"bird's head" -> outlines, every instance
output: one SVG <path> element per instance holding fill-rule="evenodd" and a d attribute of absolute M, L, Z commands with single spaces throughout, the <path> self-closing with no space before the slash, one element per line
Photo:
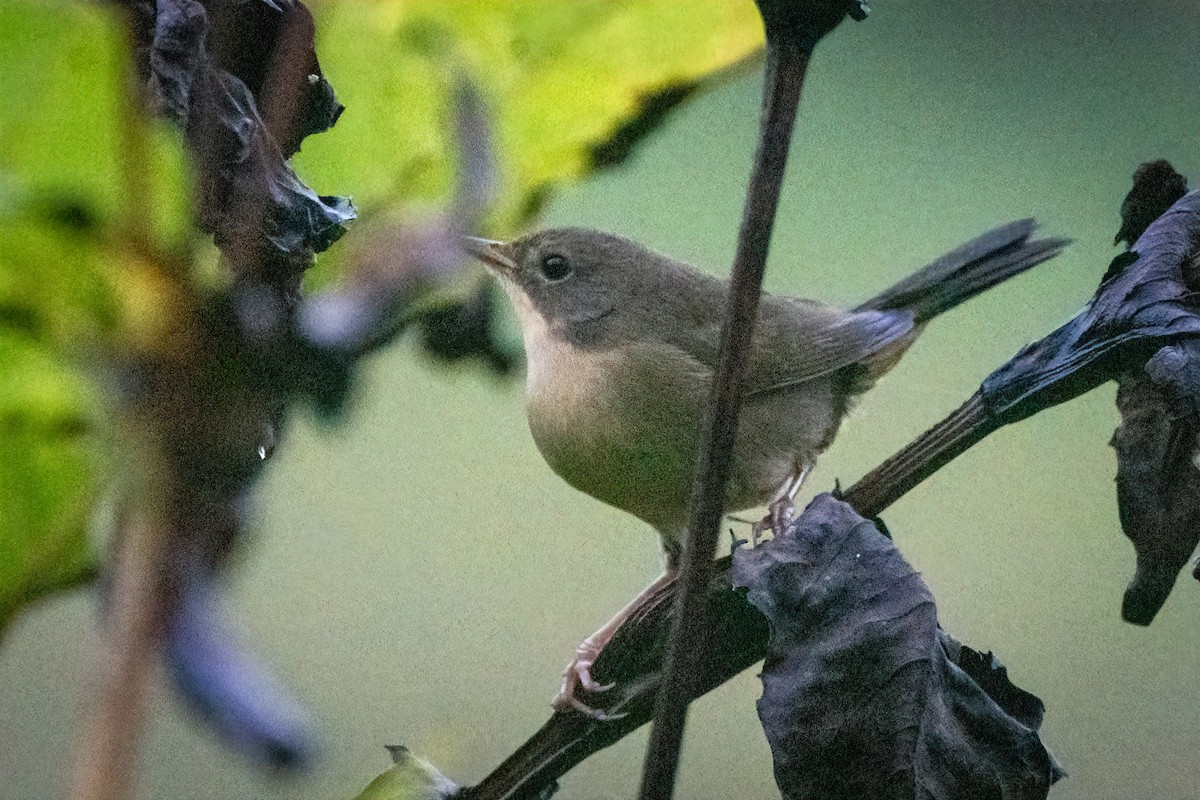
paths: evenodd
<path fill-rule="evenodd" d="M 552 330 L 590 324 L 616 314 L 647 286 L 647 271 L 653 271 L 660 256 L 625 238 L 593 230 L 578 228 L 555 228 L 530 234 L 508 243 L 476 239 L 467 240 L 469 249 L 502 283 L 521 315 L 523 326 L 529 313 L 537 313 Z"/>

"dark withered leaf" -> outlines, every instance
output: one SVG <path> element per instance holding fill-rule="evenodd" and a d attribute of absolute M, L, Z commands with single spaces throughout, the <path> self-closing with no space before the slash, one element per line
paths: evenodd
<path fill-rule="evenodd" d="M 1121 614 L 1127 621 L 1148 626 L 1166 600 L 1178 576 L 1200 541 L 1200 382 L 1200 341 L 1189 340 L 1162 348 L 1144 368 L 1119 380 L 1117 404 L 1122 420 L 1111 441 L 1118 459 L 1117 488 L 1120 518 L 1123 531 L 1133 542 L 1137 557 L 1135 575 L 1125 592 Z"/>
<path fill-rule="evenodd" d="M 997 663 L 959 645 L 939 629 L 935 605 L 928 589 L 889 541 L 848 505 L 828 495 L 818 496 L 785 534 L 754 549 L 734 552 L 733 583 L 748 590 L 748 598 L 768 619 L 771 630 L 758 714 L 772 749 L 776 780 L 785 798 L 1043 798 L 1062 773 L 1037 736 L 1042 710 L 1040 701 L 1010 684 Z M 971 674 L 981 676 L 992 696 Z M 971 673 L 956 663 L 956 658 L 971 667 Z"/>
<path fill-rule="evenodd" d="M 353 355 L 339 349 L 319 346 L 307 338 L 290 332 L 286 341 L 273 355 L 271 362 L 266 365 L 268 375 L 281 392 L 294 396 L 306 397 L 319 417 L 329 422 L 341 419 L 354 384 L 355 373 Z"/>
<path fill-rule="evenodd" d="M 941 634 L 943 646 L 951 660 L 974 680 L 1004 711 L 1026 727 L 1037 730 L 1043 721 L 1045 709 L 1040 699 L 1031 693 L 1018 687 L 1009 680 L 1006 668 L 992 652 L 982 653 L 960 643 L 943 630 Z"/>
<path fill-rule="evenodd" d="M 311 264 L 314 253 L 323 251 L 341 236 L 355 212 L 348 198 L 320 196 L 297 178 L 285 159 L 297 148 L 303 136 L 329 127 L 341 110 L 320 74 L 312 47 L 312 19 L 298 2 L 219 3 L 215 26 L 202 4 L 193 0 L 168 0 L 158 4 L 149 46 L 144 49 L 149 98 L 153 107 L 182 126 L 193 161 L 197 188 L 196 216 L 201 229 L 212 234 L 234 272 L 240 275 L 252 274 L 294 296 L 298 291 L 301 272 Z"/>
<path fill-rule="evenodd" d="M 311 14 L 304 5 L 294 0 L 254 0 L 245 2 L 210 4 L 209 49 L 218 67 L 238 78 L 254 96 L 266 126 L 286 158 L 299 150 L 303 137 L 330 129 L 344 109 L 320 69 L 314 46 L 315 28 Z"/>
<path fill-rule="evenodd" d="M 1174 340 L 1200 336 L 1200 319 L 1183 273 L 1190 257 L 1200 246 L 1200 192 L 1192 191 L 1183 197 L 1147 228 L 1131 250 L 1137 257 L 1122 255 L 1122 268 L 1111 269 L 1090 302 L 1072 319 L 1046 337 L 1026 347 L 985 379 L 981 388 L 990 414 L 1010 424 L 1087 391 L 1119 375 L 1140 368 L 1160 347 Z"/>
<path fill-rule="evenodd" d="M 1122 242 L 1132 245 L 1139 238 L 1149 225 L 1185 194 L 1188 189 L 1186 179 L 1164 159 L 1140 164 L 1133 174 L 1133 186 L 1122 202 L 1120 209 L 1122 223 L 1113 243 L 1118 244 Z"/>

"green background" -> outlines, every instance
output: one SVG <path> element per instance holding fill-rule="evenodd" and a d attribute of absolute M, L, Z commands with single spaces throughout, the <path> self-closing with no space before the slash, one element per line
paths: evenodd
<path fill-rule="evenodd" d="M 260 490 L 256 537 L 230 582 L 229 602 L 249 637 L 311 707 L 322 726 L 324 757 L 311 777 L 280 782 L 262 776 L 194 726 L 164 687 L 154 687 L 141 775 L 141 798 L 349 798 L 389 763 L 381 745 L 403 742 L 463 784 L 477 780 L 540 725 L 570 649 L 659 571 L 657 538 L 644 525 L 569 489 L 540 460 L 524 425 L 519 386 L 465 368 L 435 369 L 402 344 L 371 362 L 347 424 L 331 431 L 298 414 Z M 867 23 L 843 26 L 819 49 L 809 76 L 772 252 L 768 289 L 849 304 L 862 299 L 961 241 L 1003 221 L 1036 214 L 1047 233 L 1078 239 L 1066 255 L 936 323 L 899 368 L 861 403 L 805 488 L 809 494 L 858 477 L 964 399 L 992 367 L 1072 314 L 1090 295 L 1111 256 L 1119 203 L 1138 162 L 1165 157 L 1196 182 L 1200 139 L 1200 12 L 1187 2 L 961 2 L 878 2 Z M 1200 798 L 1200 660 L 1197 583 L 1186 576 L 1149 630 L 1120 623 L 1118 608 L 1134 557 L 1117 524 L 1109 437 L 1117 421 L 1111 386 L 994 435 L 898 503 L 885 517 L 902 550 L 933 587 L 944 627 L 973 647 L 997 652 L 1019 685 L 1041 696 L 1048 707 L 1044 740 L 1070 773 L 1052 798 Z M 757 75 L 750 69 L 689 104 L 622 169 L 556 195 L 542 222 L 611 228 L 715 271 L 730 262 L 757 120 Z M 0 652 L 0 797 L 9 800 L 61 796 L 76 717 L 97 643 L 92 598 L 79 592 L 46 602 L 19 619 Z M 678 789 L 680 798 L 776 798 L 767 746 L 754 714 L 759 685 L 751 670 L 693 706 Z M 585 763 L 562 781 L 562 798 L 631 797 L 637 785 L 644 731 Z M 341 93 L 349 114 L 372 98 Z"/>

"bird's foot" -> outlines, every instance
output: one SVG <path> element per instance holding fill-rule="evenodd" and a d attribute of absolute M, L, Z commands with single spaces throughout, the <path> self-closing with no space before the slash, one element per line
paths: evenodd
<path fill-rule="evenodd" d="M 796 517 L 794 505 L 790 496 L 784 496 L 772 502 L 768 508 L 768 518 L 763 522 L 769 521 L 770 529 L 774 536 L 780 536 L 788 529 Z"/>
<path fill-rule="evenodd" d="M 774 536 L 780 536 L 789 528 L 796 516 L 793 502 L 796 495 L 812 468 L 813 463 L 811 458 L 803 458 L 797 462 L 794 472 L 781 484 L 768 506 L 768 516 L 761 522 L 756 534 L 761 532 L 768 525 Z"/>
<path fill-rule="evenodd" d="M 576 650 L 575 656 L 564 670 L 562 686 L 552 703 L 557 711 L 573 710 L 599 721 L 609 721 L 619 719 L 628 715 L 624 713 L 615 714 L 594 708 L 579 698 L 576 693 L 581 689 L 590 693 L 602 693 L 612 688 L 615 684 L 600 684 L 592 678 L 591 669 L 596 659 L 621 626 L 664 587 L 674 580 L 675 572 L 669 567 L 667 571 L 648 586 L 624 607 L 602 627 L 582 642 Z"/>
<path fill-rule="evenodd" d="M 614 721 L 627 715 L 623 713 L 612 714 L 590 706 L 577 696 L 577 692 L 581 688 L 588 692 L 599 693 L 610 690 L 615 684 L 601 684 L 594 680 L 590 669 L 603 647 L 603 643 L 595 642 L 590 638 L 577 647 L 575 656 L 564 670 L 562 684 L 558 693 L 552 701 L 552 706 L 558 711 L 574 710 L 598 721 Z"/>

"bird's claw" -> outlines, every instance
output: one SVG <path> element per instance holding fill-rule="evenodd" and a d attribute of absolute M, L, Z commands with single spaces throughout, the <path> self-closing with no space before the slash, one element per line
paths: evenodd
<path fill-rule="evenodd" d="M 614 721 L 627 715 L 623 713 L 612 714 L 588 705 L 575 695 L 581 686 L 586 692 L 601 693 L 613 688 L 615 683 L 600 684 L 591 676 L 591 667 L 601 648 L 593 645 L 586 641 L 577 649 L 575 658 L 568 664 L 563 673 L 563 681 L 559 691 L 552 701 L 552 706 L 557 710 L 562 711 L 572 709 L 598 721 Z"/>
<path fill-rule="evenodd" d="M 770 517 L 768 516 L 751 524 L 749 543 L 750 548 L 757 548 L 763 540 L 763 535 L 770 527 Z"/>
<path fill-rule="evenodd" d="M 590 706 L 574 695 L 564 696 L 560 694 L 554 698 L 552 704 L 556 711 L 562 711 L 573 710 L 599 722 L 609 722 L 618 720 L 628 715 L 627 713 L 610 713 Z"/>
<path fill-rule="evenodd" d="M 752 548 L 757 547 L 769 538 L 780 536 L 788 529 L 795 518 L 795 508 L 790 498 L 785 497 L 774 501 L 768 506 L 768 514 L 760 520 L 752 524 L 749 543 Z M 771 536 L 765 536 L 769 532 Z"/>
<path fill-rule="evenodd" d="M 783 497 L 771 503 L 769 507 L 769 517 L 770 529 L 775 536 L 780 536 L 788 529 L 795 517 L 795 508 L 790 497 Z"/>

